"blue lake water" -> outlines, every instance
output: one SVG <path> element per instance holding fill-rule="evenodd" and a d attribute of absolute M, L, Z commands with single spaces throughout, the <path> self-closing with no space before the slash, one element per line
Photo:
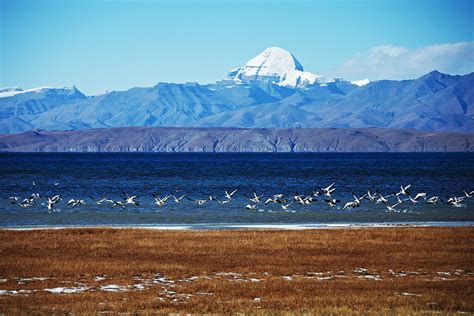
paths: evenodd
<path fill-rule="evenodd" d="M 443 198 L 463 195 L 462 189 L 474 190 L 474 154 L 465 153 L 447 154 L 215 154 L 0 154 L 0 226 L 18 227 L 41 226 L 89 225 L 194 225 L 198 227 L 217 225 L 248 225 L 354 223 L 383 223 L 442 222 L 461 223 L 474 221 L 474 198 L 464 200 L 460 208 L 444 204 L 428 205 L 422 198 L 417 204 L 407 201 L 397 207 L 400 213 L 388 212 L 384 205 L 376 205 L 365 198 L 359 208 L 342 210 L 344 203 L 352 199 L 351 191 L 361 195 L 377 189 L 385 195 L 399 191 L 401 185 L 411 184 L 411 192 L 413 196 L 418 192 L 427 192 L 428 196 L 437 195 Z M 264 200 L 274 194 L 282 193 L 291 201 L 296 192 L 305 197 L 318 187 L 336 183 L 334 197 L 342 201 L 334 209 L 322 202 L 323 196 L 308 206 L 292 204 L 287 212 L 278 204 L 257 204 L 257 212 L 244 208 L 249 202 L 243 193 L 250 195 L 255 187 L 259 194 L 264 194 Z M 192 199 L 204 199 L 211 195 L 224 200 L 224 189 L 229 191 L 239 189 L 230 203 L 222 205 L 214 201 L 198 206 L 191 201 L 185 199 L 179 204 L 170 199 L 166 205 L 160 208 L 155 205 L 152 193 L 164 196 L 172 192 L 179 196 L 183 194 Z M 97 205 L 90 197 L 108 197 L 114 200 L 123 200 L 122 190 L 138 196 L 139 206 L 127 205 L 127 209 L 113 208 L 109 205 Z M 9 196 L 28 197 L 33 193 L 40 193 L 42 197 L 35 206 L 25 208 L 10 203 Z M 45 197 L 60 194 L 63 199 L 56 205 L 54 212 L 48 212 L 45 205 Z M 66 203 L 71 198 L 85 198 L 86 206 L 71 208 Z M 397 203 L 395 198 L 390 198 L 390 205 Z"/>

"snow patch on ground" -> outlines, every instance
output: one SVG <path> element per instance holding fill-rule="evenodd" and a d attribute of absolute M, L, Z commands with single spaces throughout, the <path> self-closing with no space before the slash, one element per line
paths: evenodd
<path fill-rule="evenodd" d="M 124 292 L 129 290 L 127 286 L 115 285 L 116 284 L 111 284 L 109 285 L 104 285 L 99 287 L 99 288 L 101 291 L 110 292 Z"/>
<path fill-rule="evenodd" d="M 0 290 L 0 295 L 14 295 L 29 294 L 33 292 L 32 290 L 26 290 L 23 289 L 19 290 Z"/>
<path fill-rule="evenodd" d="M 81 293 L 86 291 L 91 287 L 85 286 L 81 286 L 79 287 L 62 287 L 50 288 L 44 289 L 44 291 L 56 294 L 66 294 Z"/>

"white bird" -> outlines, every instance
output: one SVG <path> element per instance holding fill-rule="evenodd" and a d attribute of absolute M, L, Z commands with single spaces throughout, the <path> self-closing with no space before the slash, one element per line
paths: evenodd
<path fill-rule="evenodd" d="M 336 203 L 340 203 L 340 200 L 334 199 L 325 199 L 324 202 L 328 203 L 329 206 L 334 207 L 338 204 Z"/>
<path fill-rule="evenodd" d="M 200 206 L 210 201 L 212 200 L 210 199 L 202 199 L 196 200 L 189 198 L 187 198 L 188 200 L 193 202 Z"/>
<path fill-rule="evenodd" d="M 29 199 L 25 199 L 20 203 L 20 207 L 25 208 L 31 207 L 34 203 L 32 203 Z"/>
<path fill-rule="evenodd" d="M 122 193 L 126 196 L 124 197 L 125 203 L 126 204 L 131 204 L 137 206 L 139 206 L 139 204 L 136 200 L 137 196 L 129 196 L 126 192 L 122 191 Z"/>
<path fill-rule="evenodd" d="M 20 197 L 16 196 L 13 196 L 9 197 L 9 199 L 12 204 L 16 204 L 20 203 L 20 199 L 21 201 Z"/>
<path fill-rule="evenodd" d="M 365 197 L 367 195 L 364 195 L 359 198 L 352 192 L 352 193 L 354 200 L 355 201 L 351 201 L 347 202 L 343 208 L 344 209 L 349 208 L 353 208 L 360 207 L 360 205 L 362 201 Z"/>
<path fill-rule="evenodd" d="M 254 204 L 247 204 L 246 207 L 246 209 L 251 210 L 256 210 L 256 205 Z"/>
<path fill-rule="evenodd" d="M 10 197 L 9 199 L 12 204 L 19 204 L 22 208 L 26 208 L 34 205 L 35 203 L 36 205 L 36 200 L 40 198 L 40 197 L 39 193 L 34 193 L 29 197 L 24 199 L 20 202 L 21 199 L 19 197 L 15 196 Z"/>
<path fill-rule="evenodd" d="M 302 197 L 297 191 L 294 196 L 293 197 L 293 198 L 295 201 L 302 200 Z"/>
<path fill-rule="evenodd" d="M 418 200 L 422 198 L 425 199 L 426 199 L 426 197 L 427 193 L 421 192 L 423 193 L 417 193 L 417 194 L 414 198 L 414 200 Z"/>
<path fill-rule="evenodd" d="M 157 195 L 153 193 L 154 201 L 155 199 L 155 204 L 159 207 L 164 206 L 169 198 L 172 196 L 170 195 L 166 196 L 163 198 L 161 198 Z"/>
<path fill-rule="evenodd" d="M 468 191 L 463 190 L 463 192 L 466 198 L 472 198 L 474 195 L 474 191 L 466 192 Z"/>
<path fill-rule="evenodd" d="M 275 194 L 270 198 L 266 200 L 265 205 L 268 205 L 270 203 L 276 203 L 280 204 L 285 203 L 288 201 L 285 199 L 283 199 L 284 195 L 282 194 Z"/>
<path fill-rule="evenodd" d="M 286 210 L 284 211 L 288 210 L 289 206 L 290 206 L 294 203 L 292 202 L 291 202 L 287 204 L 280 204 L 283 210 Z"/>
<path fill-rule="evenodd" d="M 229 193 L 226 189 L 225 193 L 225 197 L 229 200 L 233 198 L 232 197 L 237 191 L 237 189 L 235 189 L 235 190 Z"/>
<path fill-rule="evenodd" d="M 352 192 L 353 198 L 354 196 L 354 201 L 360 205 L 362 201 L 366 196 L 366 194 L 365 194 L 359 198 L 356 196 L 354 192 Z"/>
<path fill-rule="evenodd" d="M 426 203 L 431 204 L 438 204 L 440 200 L 441 202 L 442 200 L 437 196 L 433 196 L 426 200 Z"/>
<path fill-rule="evenodd" d="M 310 196 L 304 197 L 304 198 L 300 195 L 295 195 L 294 198 L 295 202 L 301 205 L 311 205 L 313 201 L 317 200 L 315 199 L 314 199 Z"/>
<path fill-rule="evenodd" d="M 92 196 L 89 197 L 98 205 L 101 205 L 103 203 L 107 203 L 114 204 L 115 202 L 107 197 L 103 197 L 102 199 L 98 200 L 97 200 Z"/>
<path fill-rule="evenodd" d="M 350 208 L 354 208 L 359 207 L 359 204 L 357 202 L 353 201 L 351 201 L 347 202 L 344 206 L 343 209 Z"/>
<path fill-rule="evenodd" d="M 263 195 L 262 193 L 259 197 L 259 194 L 258 196 L 255 190 L 253 192 L 253 196 L 248 196 L 244 194 L 244 196 L 248 198 L 251 202 L 255 203 L 259 203 L 261 199 L 263 196 Z"/>
<path fill-rule="evenodd" d="M 326 192 L 332 189 L 335 184 L 335 182 L 334 182 L 328 186 L 324 188 L 321 188 L 322 191 Z"/>
<path fill-rule="evenodd" d="M 330 198 L 332 193 L 337 189 L 334 187 L 335 183 L 334 181 L 332 184 L 324 188 L 321 188 L 321 189 L 325 194 L 327 196 Z"/>
<path fill-rule="evenodd" d="M 318 201 L 310 196 L 309 196 L 303 199 L 304 205 L 310 205 L 313 203 L 311 202 Z"/>
<path fill-rule="evenodd" d="M 21 203 L 19 203 L 20 207 L 25 208 L 30 207 L 34 204 L 36 204 L 36 200 L 34 196 L 33 195 L 28 198 L 23 199 Z M 12 203 L 16 204 L 20 201 L 13 202 L 12 200 Z"/>
<path fill-rule="evenodd" d="M 231 200 L 227 199 L 225 200 L 217 200 L 219 204 L 224 205 L 230 203 Z"/>
<path fill-rule="evenodd" d="M 382 194 L 378 193 L 379 194 L 379 198 L 377 200 L 375 204 L 379 204 L 382 203 L 386 205 L 388 202 L 387 198 L 391 195 L 387 196 L 383 196 Z"/>
<path fill-rule="evenodd" d="M 457 207 L 461 206 L 461 202 L 465 199 L 464 195 L 463 197 L 458 197 L 454 196 L 456 197 L 449 198 L 446 203 L 449 205 L 455 206 Z"/>
<path fill-rule="evenodd" d="M 395 208 L 396 206 L 400 204 L 400 202 L 397 203 L 391 206 L 387 204 L 386 207 L 389 212 L 398 212 Z"/>
<path fill-rule="evenodd" d="M 67 204 L 71 207 L 81 206 L 86 205 L 85 201 L 82 199 L 70 199 Z"/>
<path fill-rule="evenodd" d="M 185 196 L 186 195 L 182 195 L 182 196 L 178 198 L 173 194 L 170 195 L 173 197 L 173 198 L 175 202 L 176 203 L 180 203 L 180 202 Z"/>
<path fill-rule="evenodd" d="M 56 203 L 60 200 L 62 199 L 60 195 L 59 194 L 54 196 L 50 199 L 54 202 L 55 203 Z"/>
<path fill-rule="evenodd" d="M 276 199 L 272 198 L 268 198 L 265 203 L 265 205 L 267 205 L 271 203 L 276 203 Z"/>
<path fill-rule="evenodd" d="M 401 186 L 400 187 L 400 193 L 399 191 L 398 195 L 402 194 L 403 195 L 410 195 L 410 192 L 407 190 L 411 187 L 411 183 L 410 185 L 408 185 L 404 187 L 403 185 Z"/>
<path fill-rule="evenodd" d="M 113 208 L 118 207 L 122 207 L 120 208 L 125 209 L 125 204 L 124 206 L 123 202 L 119 201 L 114 201 L 113 205 L 112 206 Z"/>
<path fill-rule="evenodd" d="M 375 203 L 377 200 L 377 198 L 375 194 L 373 196 L 370 191 L 371 190 L 368 190 L 367 194 L 367 198 L 368 197 L 370 201 Z"/>
<path fill-rule="evenodd" d="M 50 198 L 51 197 L 48 197 L 47 206 L 48 211 L 53 209 L 55 204 L 56 204 L 61 200 L 61 196 L 60 195 L 56 195 Z"/>
<path fill-rule="evenodd" d="M 303 205 L 305 204 L 305 202 L 303 198 L 298 194 L 296 194 L 293 198 L 295 199 L 293 200 L 297 202 L 296 203 Z"/>
<path fill-rule="evenodd" d="M 418 199 L 413 198 L 411 195 L 410 196 L 409 194 L 407 199 L 405 199 L 405 201 L 408 200 L 412 202 L 414 204 L 418 203 Z"/>

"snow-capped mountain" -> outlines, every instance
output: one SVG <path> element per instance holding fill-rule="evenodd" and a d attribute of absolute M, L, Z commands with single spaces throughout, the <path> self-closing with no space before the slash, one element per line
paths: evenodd
<path fill-rule="evenodd" d="M 351 83 L 360 87 L 368 84 L 371 82 L 369 79 L 360 79 L 362 80 L 358 80 L 350 81 Z"/>
<path fill-rule="evenodd" d="M 305 87 L 317 83 L 327 83 L 335 80 L 309 72 L 304 71 L 303 67 L 299 61 L 288 51 L 278 47 L 271 47 L 266 49 L 261 53 L 247 62 L 244 66 L 233 70 L 228 74 L 229 79 L 239 81 L 247 82 L 260 81 L 267 82 L 286 87 Z"/>
<path fill-rule="evenodd" d="M 38 95 L 43 93 L 44 94 L 48 93 L 53 94 L 67 96 L 73 96 L 79 94 L 77 93 L 83 94 L 74 86 L 70 87 L 64 87 L 60 88 L 48 87 L 39 87 L 31 89 L 24 90 L 20 87 L 16 87 L 0 88 L 0 98 L 12 97 L 16 95 L 33 93 Z"/>
<path fill-rule="evenodd" d="M 85 96 L 76 87 L 66 88 L 53 88 L 47 87 L 25 90 L 18 88 L 0 88 L 0 133 L 14 133 L 32 129 L 65 130 L 134 126 L 166 126 L 233 127 L 258 128 L 327 127 L 362 128 L 367 127 L 396 128 L 409 128 L 438 131 L 474 131 L 474 73 L 462 76 L 444 74 L 434 71 L 417 79 L 400 81 L 384 80 L 373 82 L 366 80 L 348 81 L 341 79 L 332 79 L 304 71 L 303 66 L 292 54 L 280 48 L 268 48 L 245 65 L 231 72 L 228 78 L 212 84 L 202 85 L 195 83 L 178 84 L 161 83 L 149 88 L 133 88 L 126 91 L 116 91 L 96 96 Z"/>

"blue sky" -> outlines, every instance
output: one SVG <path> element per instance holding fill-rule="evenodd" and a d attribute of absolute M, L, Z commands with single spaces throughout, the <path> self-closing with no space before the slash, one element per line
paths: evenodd
<path fill-rule="evenodd" d="M 276 1 L 139 1 L 44 1 L 0 0 L 0 68 L 0 87 L 19 86 L 25 88 L 40 86 L 76 86 L 89 95 L 109 90 L 124 90 L 134 86 L 151 86 L 161 81 L 172 82 L 196 81 L 202 83 L 212 82 L 223 78 L 230 69 L 240 66 L 269 46 L 280 46 L 292 52 L 308 71 L 354 79 L 361 77 L 398 79 L 404 77 L 415 77 L 430 67 L 452 72 L 468 72 L 473 70 L 474 1 L 449 0 L 445 1 Z M 442 46 L 464 42 L 461 46 Z"/>

